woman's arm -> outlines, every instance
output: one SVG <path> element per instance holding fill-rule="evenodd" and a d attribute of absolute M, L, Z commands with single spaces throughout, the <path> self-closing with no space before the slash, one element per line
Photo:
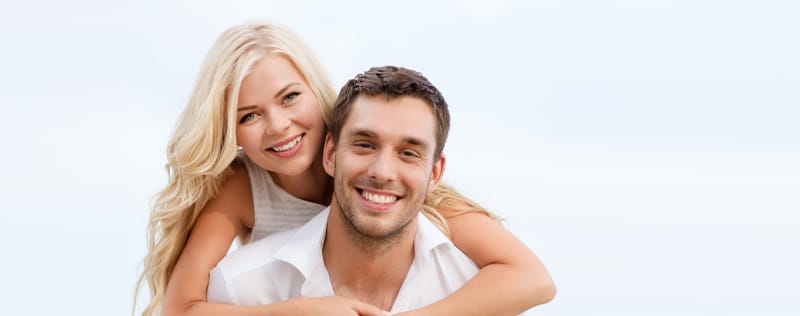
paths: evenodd
<path fill-rule="evenodd" d="M 467 212 L 447 218 L 448 210 L 439 209 L 440 213 L 446 216 L 453 242 L 481 268 L 478 274 L 449 296 L 431 305 L 409 312 L 396 314 L 405 316 L 438 315 L 517 315 L 535 306 L 549 302 L 554 298 L 556 292 L 554 283 L 544 266 L 530 249 L 494 219 L 480 212 Z"/>
<path fill-rule="evenodd" d="M 207 290 L 210 272 L 226 254 L 236 235 L 247 231 L 253 227 L 254 215 L 251 189 L 248 175 L 244 167 L 237 167 L 224 181 L 220 194 L 206 205 L 193 226 L 185 246 L 174 268 L 166 289 L 162 316 L 190 316 L 223 315 L 231 316 L 270 315 L 345 315 L 350 316 L 355 314 L 371 316 L 385 315 L 380 309 L 374 306 L 350 299 L 332 296 L 317 298 L 298 298 L 266 305 L 254 306 L 235 306 L 207 302 Z"/>
<path fill-rule="evenodd" d="M 210 271 L 226 254 L 236 235 L 247 231 L 254 221 L 252 197 L 248 175 L 244 167 L 237 167 L 223 183 L 221 191 L 216 198 L 209 201 L 194 223 L 185 246 L 178 259 L 170 277 L 165 294 L 162 316 L 227 314 L 232 315 L 259 315 L 257 308 L 238 308 L 235 312 L 232 306 L 206 303 L 206 294 Z"/>

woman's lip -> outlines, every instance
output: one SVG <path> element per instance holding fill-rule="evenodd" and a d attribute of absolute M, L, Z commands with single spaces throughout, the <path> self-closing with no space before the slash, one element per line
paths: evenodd
<path fill-rule="evenodd" d="M 265 151 L 281 158 L 287 158 L 292 156 L 299 152 L 303 145 L 306 137 L 302 137 L 294 147 L 288 150 L 284 151 L 275 151 L 270 148 L 269 148 Z M 295 139 L 293 139 L 289 141 L 290 142 L 294 140 Z M 285 145 L 287 142 L 284 142 Z"/>
<path fill-rule="evenodd" d="M 269 150 L 273 148 L 280 147 L 289 143 L 296 139 L 297 137 L 306 135 L 304 134 L 306 133 L 301 133 L 288 138 L 285 140 L 267 147 L 268 151 Z M 303 139 L 299 140 L 302 141 L 302 140 Z"/>

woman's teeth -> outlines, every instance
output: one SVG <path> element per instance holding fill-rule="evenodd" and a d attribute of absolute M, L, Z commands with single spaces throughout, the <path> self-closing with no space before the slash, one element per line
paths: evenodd
<path fill-rule="evenodd" d="M 277 147 L 273 147 L 269 149 L 274 151 L 278 152 L 281 152 L 289 150 L 293 148 L 299 143 L 303 136 L 304 135 L 300 135 L 288 143 L 284 145 Z"/>
<path fill-rule="evenodd" d="M 362 196 L 369 201 L 374 203 L 381 204 L 388 204 L 393 202 L 397 200 L 397 196 L 391 195 L 382 195 L 371 193 L 366 191 L 362 191 Z"/>

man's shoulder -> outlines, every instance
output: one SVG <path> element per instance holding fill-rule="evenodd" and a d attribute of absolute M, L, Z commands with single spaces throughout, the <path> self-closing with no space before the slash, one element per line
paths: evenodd
<path fill-rule="evenodd" d="M 402 312 L 431 304 L 453 293 L 480 271 L 476 264 L 450 241 L 437 227 L 424 216 L 420 215 L 414 251 L 415 256 L 410 270 L 392 309 L 393 312 Z"/>
<path fill-rule="evenodd" d="M 264 238 L 246 245 L 230 253 L 220 261 L 210 274 L 207 292 L 207 298 L 209 302 L 237 305 L 245 305 L 249 306 L 272 302 L 287 298 L 271 281 L 282 278 L 294 279 L 299 273 L 292 273 L 293 269 L 291 264 L 277 258 L 275 254 L 290 241 L 295 234 L 296 229 L 272 234 Z"/>
<path fill-rule="evenodd" d="M 328 211 L 325 209 L 302 226 L 280 232 L 277 232 L 243 246 L 225 256 L 217 265 L 212 273 L 221 273 L 227 281 L 254 270 L 267 269 L 263 272 L 270 272 L 268 266 L 283 271 L 280 263 L 292 266 L 308 261 L 308 247 L 321 246 L 319 239 L 324 233 Z M 293 248 L 304 249 L 298 254 L 298 250 Z"/>
<path fill-rule="evenodd" d="M 327 213 L 323 211 L 303 226 L 282 232 L 274 233 L 235 250 L 222 259 L 210 273 L 207 297 L 209 302 L 238 305 L 253 306 L 284 300 L 301 295 L 300 290 L 305 281 L 306 275 L 303 271 L 309 271 L 308 267 L 321 262 L 321 238 L 324 234 L 325 222 Z M 320 248 L 315 252 L 314 247 Z"/>
<path fill-rule="evenodd" d="M 415 248 L 420 252 L 416 255 L 426 261 L 430 256 L 436 264 L 447 268 L 443 272 L 448 273 L 452 272 L 460 274 L 466 277 L 470 277 L 479 270 L 474 261 L 465 254 L 428 219 L 424 216 L 420 215 L 418 236 L 415 242 L 419 244 Z"/>
<path fill-rule="evenodd" d="M 292 238 L 299 228 L 295 228 L 286 231 L 278 232 L 269 235 L 261 239 L 242 246 L 228 254 L 217 264 L 216 270 L 220 270 L 227 278 L 232 278 L 236 276 L 270 264 L 277 260 L 274 254 Z"/>

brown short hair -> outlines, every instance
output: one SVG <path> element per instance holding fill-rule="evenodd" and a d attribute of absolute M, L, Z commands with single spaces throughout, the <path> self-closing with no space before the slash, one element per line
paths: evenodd
<path fill-rule="evenodd" d="M 396 66 L 385 66 L 381 67 L 374 67 L 348 81 L 341 90 L 334 105 L 329 131 L 333 137 L 334 143 L 338 143 L 342 127 L 347 119 L 352 108 L 352 104 L 359 95 L 375 96 L 384 95 L 390 100 L 397 97 L 408 96 L 419 98 L 427 103 L 431 108 L 436 118 L 438 130 L 436 132 L 437 140 L 434 158 L 438 159 L 441 155 L 449 131 L 450 119 L 447 103 L 439 90 L 420 73 L 416 71 Z"/>

